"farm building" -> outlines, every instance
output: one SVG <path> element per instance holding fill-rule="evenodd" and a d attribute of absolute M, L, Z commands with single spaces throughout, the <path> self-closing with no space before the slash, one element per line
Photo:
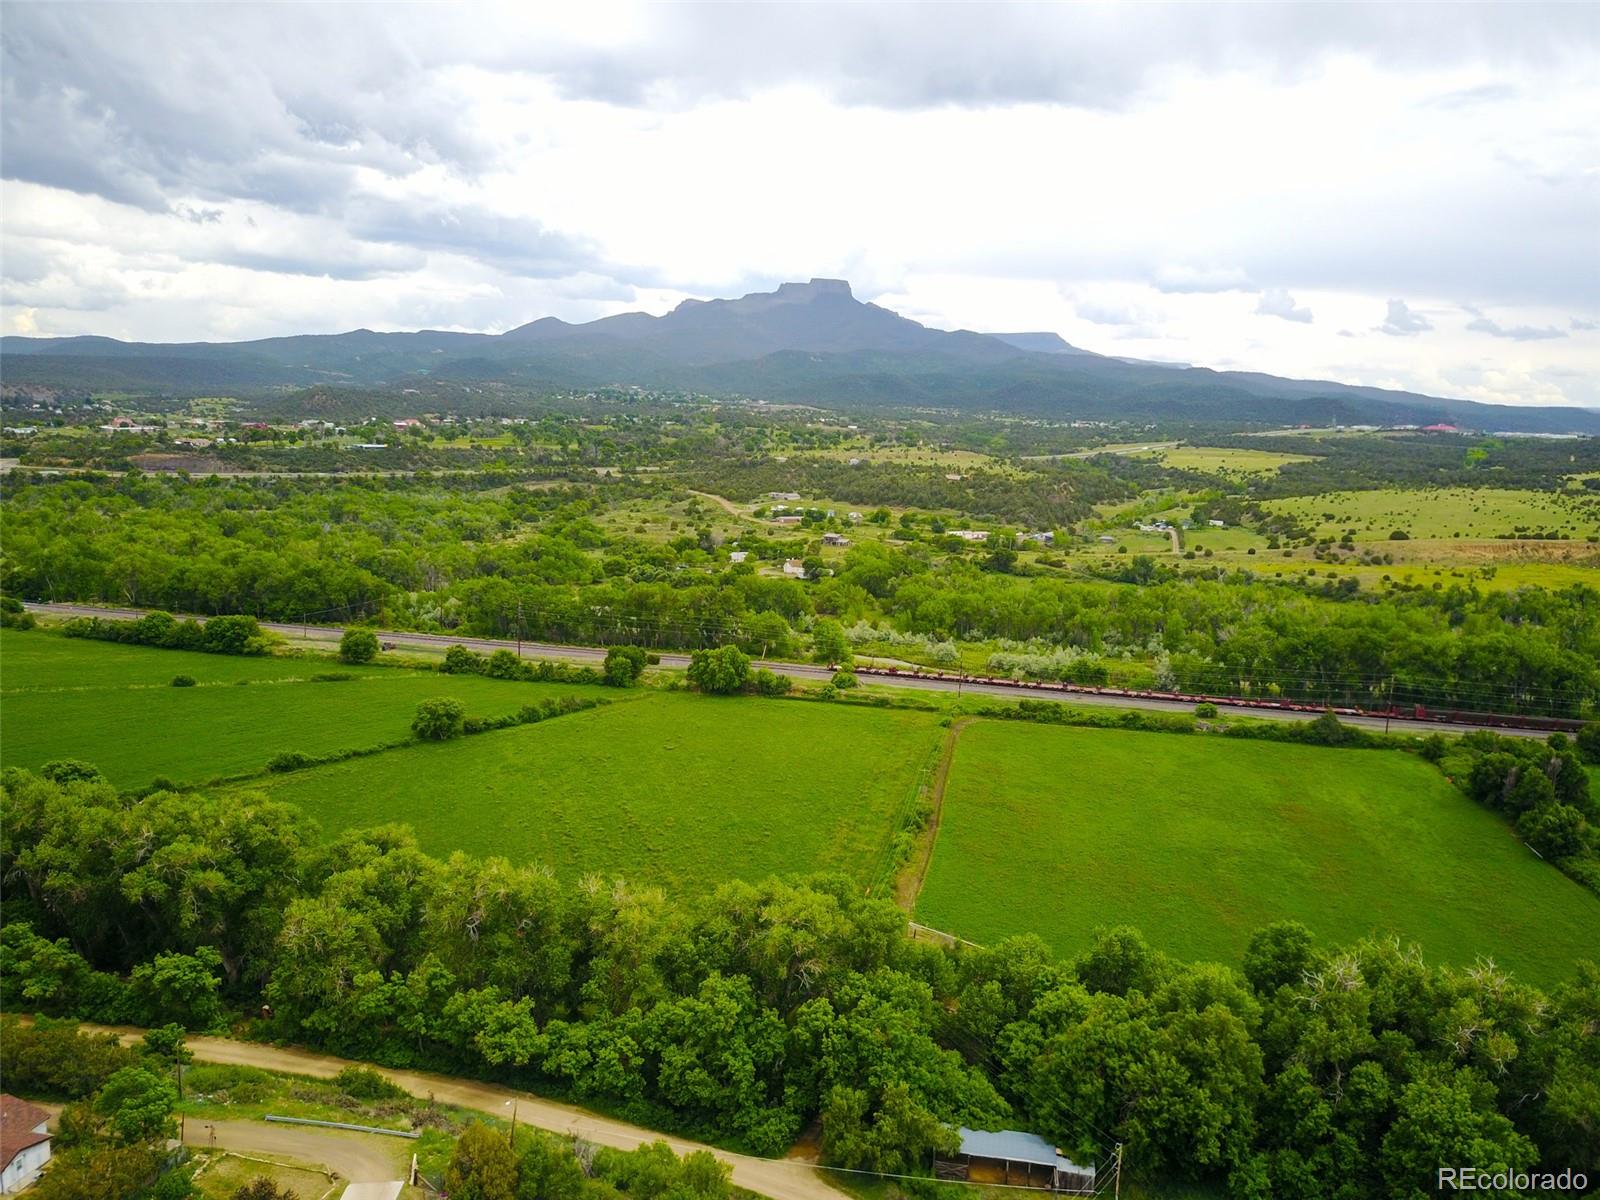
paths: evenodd
<path fill-rule="evenodd" d="M 968 541 L 977 542 L 986 541 L 989 535 L 987 531 L 960 529 L 948 530 L 949 535 Z"/>
<path fill-rule="evenodd" d="M 804 518 L 798 514 L 779 515 L 773 518 L 773 523 L 780 525 L 799 525 Z"/>
<path fill-rule="evenodd" d="M 49 1162 L 51 1155 L 51 1136 L 46 1127 L 51 1113 L 36 1105 L 9 1095 L 0 1095 L 0 1194 L 9 1195 L 20 1191 L 31 1184 Z"/>
<path fill-rule="evenodd" d="M 729 561 L 733 564 L 737 564 L 745 562 L 748 557 L 748 551 L 736 550 L 729 553 Z"/>
<path fill-rule="evenodd" d="M 782 569 L 785 576 L 796 578 L 804 578 L 805 574 L 805 570 L 803 561 L 799 559 L 789 559 L 785 561 Z"/>
<path fill-rule="evenodd" d="M 1115 543 L 1116 539 L 1114 536 L 1108 535 L 1100 535 L 1097 540 L 1103 544 L 1111 544 Z"/>
<path fill-rule="evenodd" d="M 829 531 L 823 534 L 822 540 L 825 545 L 834 546 L 846 546 L 850 544 L 849 539 L 838 533 Z"/>
<path fill-rule="evenodd" d="M 793 501 L 797 501 L 801 499 L 800 493 L 790 492 L 768 492 L 768 498 L 774 500 Z"/>
<path fill-rule="evenodd" d="M 1035 1134 L 1013 1130 L 990 1132 L 961 1127 L 958 1131 L 960 1146 L 954 1159 L 935 1161 L 938 1178 L 1019 1187 L 1030 1187 L 1073 1195 L 1093 1195 L 1095 1190 L 1095 1169 L 1072 1163 L 1049 1143 Z"/>

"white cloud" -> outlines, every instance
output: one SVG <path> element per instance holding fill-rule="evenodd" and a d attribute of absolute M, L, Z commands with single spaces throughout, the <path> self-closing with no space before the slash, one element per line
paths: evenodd
<path fill-rule="evenodd" d="M 1399 299 L 1390 299 L 1387 303 L 1386 317 L 1378 328 L 1381 332 L 1394 336 L 1409 336 L 1432 330 L 1433 324 L 1424 316 L 1411 310 L 1406 301 Z"/>
<path fill-rule="evenodd" d="M 991 329 L 1051 328 L 1089 348 L 1319 377 L 1396 379 L 1414 388 L 1450 386 L 1443 366 L 1472 363 L 1487 334 L 1539 360 L 1475 386 L 1579 394 L 1568 373 L 1600 375 L 1596 339 L 1578 336 L 1594 312 L 1600 107 L 1595 30 L 1577 6 L 1047 7 L 568 6 L 443 8 L 358 5 L 90 7 L 7 5 L 0 76 L 5 327 L 27 310 L 41 332 L 185 339 L 376 327 L 506 328 L 546 313 L 576 319 L 824 274 L 850 277 L 859 293 L 938 324 Z M 1383 338 L 1352 338 L 1393 295 L 1390 311 Z M 1471 300 L 1474 329 L 1442 318 Z"/>
<path fill-rule="evenodd" d="M 1309 308 L 1297 306 L 1296 302 L 1287 290 L 1282 288 L 1269 288 L 1262 293 L 1255 310 L 1258 315 L 1271 316 L 1294 322 L 1310 324 L 1313 320 L 1313 313 Z"/>

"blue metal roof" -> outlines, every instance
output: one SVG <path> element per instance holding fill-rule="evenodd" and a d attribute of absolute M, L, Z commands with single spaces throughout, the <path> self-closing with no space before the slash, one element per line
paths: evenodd
<path fill-rule="evenodd" d="M 1086 1172 L 1088 1168 L 1081 1167 L 1059 1154 L 1055 1147 L 1037 1135 L 1015 1130 L 988 1132 L 961 1127 L 957 1130 L 961 1140 L 960 1153 L 967 1156 L 1044 1166 L 1056 1170 Z"/>

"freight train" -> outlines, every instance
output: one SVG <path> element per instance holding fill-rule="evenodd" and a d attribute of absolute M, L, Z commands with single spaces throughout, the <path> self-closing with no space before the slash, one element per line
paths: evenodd
<path fill-rule="evenodd" d="M 1586 724 L 1582 719 L 1430 708 L 1420 705 L 1369 707 L 1330 705 L 1285 699 L 1240 697 L 1075 684 L 1055 681 L 1017 680 L 1005 677 L 988 677 L 886 667 L 856 666 L 855 674 L 936 680 L 951 683 L 989 685 L 1024 691 L 1048 691 L 1190 705 L 1206 703 L 1237 708 L 1297 712 L 1316 714 L 1331 711 L 1337 715 L 1495 728 L 1575 732 Z"/>

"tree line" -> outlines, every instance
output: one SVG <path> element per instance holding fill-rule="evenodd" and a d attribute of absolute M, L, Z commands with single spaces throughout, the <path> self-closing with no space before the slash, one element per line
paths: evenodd
<path fill-rule="evenodd" d="M 779 1154 L 816 1121 L 826 1162 L 878 1172 L 921 1172 L 952 1145 L 953 1126 L 1031 1128 L 1081 1161 L 1105 1162 L 1119 1141 L 1134 1176 L 1218 1181 L 1236 1198 L 1424 1196 L 1440 1163 L 1600 1171 L 1600 967 L 1580 961 L 1571 980 L 1544 994 L 1482 961 L 1466 968 L 1427 964 L 1418 948 L 1379 938 L 1328 948 L 1292 922 L 1258 930 L 1239 964 L 1175 962 L 1128 929 L 1099 929 L 1084 953 L 1061 959 L 1035 937 L 957 951 L 909 940 L 901 912 L 837 875 L 729 883 L 705 895 L 674 896 L 596 877 L 565 887 L 542 868 L 456 854 L 442 861 L 421 853 L 409 829 L 382 826 L 324 840 L 298 809 L 254 796 L 221 800 L 197 792 L 120 796 L 90 769 L 6 772 L 0 866 L 8 891 L 0 953 L 3 1007 L 113 1022 L 161 1017 L 200 1030 L 241 1020 L 257 1036 L 291 1039 L 369 1061 L 497 1078 L 764 1154 Z"/>

